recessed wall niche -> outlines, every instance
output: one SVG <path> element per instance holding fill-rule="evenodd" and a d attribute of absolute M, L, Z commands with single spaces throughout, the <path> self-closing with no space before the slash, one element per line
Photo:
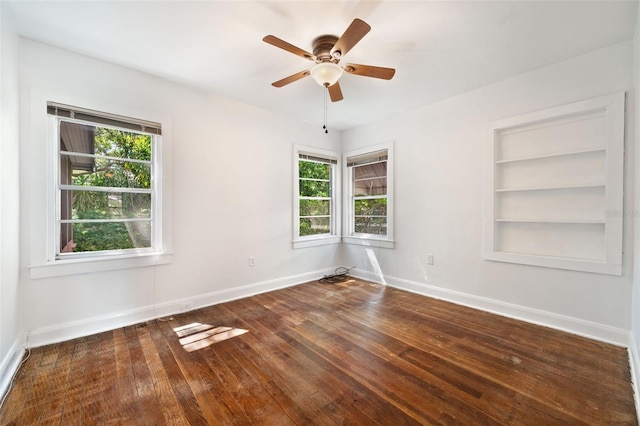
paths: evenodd
<path fill-rule="evenodd" d="M 484 258 L 490 260 L 616 275 L 621 275 L 622 253 L 624 125 L 624 93 L 617 93 L 492 122 L 485 155 Z"/>

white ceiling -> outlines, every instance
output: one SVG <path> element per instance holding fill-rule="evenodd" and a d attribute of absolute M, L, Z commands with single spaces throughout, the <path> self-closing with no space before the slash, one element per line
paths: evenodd
<path fill-rule="evenodd" d="M 329 126 L 335 129 L 343 129 L 369 122 L 473 89 L 633 37 L 637 1 L 395 1 L 75 1 L 5 1 L 22 36 L 148 73 L 320 125 L 323 120 L 323 89 L 308 77 L 281 88 L 273 88 L 270 83 L 310 67 L 313 63 L 261 41 L 269 33 L 310 52 L 313 38 L 322 34 L 341 35 L 354 18 L 359 17 L 373 28 L 341 61 L 396 68 L 396 76 L 390 81 L 345 74 L 340 81 L 345 100 L 328 105 Z"/>

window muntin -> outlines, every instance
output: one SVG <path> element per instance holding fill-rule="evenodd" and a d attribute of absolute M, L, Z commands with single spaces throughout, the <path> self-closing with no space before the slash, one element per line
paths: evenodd
<path fill-rule="evenodd" d="M 160 128 L 138 120 L 126 118 L 84 110 L 74 110 L 70 107 L 49 104 L 48 111 L 55 123 L 58 162 L 56 189 L 58 203 L 57 216 L 56 259 L 81 256 L 88 256 L 154 250 L 159 243 L 159 227 L 156 210 L 157 200 L 155 194 L 156 166 L 154 161 L 158 148 Z"/>

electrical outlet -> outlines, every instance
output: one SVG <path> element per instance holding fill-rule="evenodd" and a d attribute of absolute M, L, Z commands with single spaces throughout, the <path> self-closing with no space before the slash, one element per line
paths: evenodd
<path fill-rule="evenodd" d="M 250 267 L 254 267 L 255 265 L 255 257 L 252 257 L 252 256 L 248 258 L 248 266 Z"/>
<path fill-rule="evenodd" d="M 427 254 L 427 261 L 428 265 L 433 265 L 434 263 L 434 255 L 432 254 Z"/>

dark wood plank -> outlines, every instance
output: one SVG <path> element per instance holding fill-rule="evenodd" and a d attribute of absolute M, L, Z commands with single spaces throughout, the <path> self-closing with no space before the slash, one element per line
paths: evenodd
<path fill-rule="evenodd" d="M 154 398 L 160 407 L 160 411 L 164 418 L 165 424 L 169 425 L 180 424 L 189 424 L 183 413 L 182 408 L 177 399 L 167 373 L 162 362 L 149 332 L 149 328 L 153 327 L 155 323 L 151 322 L 145 327 L 138 327 L 138 333 L 142 351 L 148 367 L 150 375 L 153 379 L 153 384 Z"/>
<path fill-rule="evenodd" d="M 117 387 L 118 393 L 116 401 L 120 410 L 119 420 L 124 424 L 135 424 L 135 420 L 140 412 L 135 384 L 135 378 L 133 374 L 133 367 L 129 351 L 129 345 L 124 329 L 116 329 L 113 334 L 114 344 L 114 361 L 116 365 L 116 376 L 118 385 Z"/>
<path fill-rule="evenodd" d="M 400 425 L 429 424 L 472 425 L 637 424 L 627 352 L 624 348 L 358 280 L 334 284 L 309 283 L 176 315 L 169 321 L 152 321 L 33 350 L 30 359 L 24 363 L 0 413 L 0 425 L 146 424 L 235 425 L 256 424 L 301 425 L 363 424 Z"/>
<path fill-rule="evenodd" d="M 210 355 L 204 351 L 189 352 L 185 351 L 179 341 L 179 335 L 172 329 L 192 323 L 196 320 L 197 311 L 179 316 L 174 320 L 164 323 L 158 323 L 158 330 L 162 332 L 163 337 L 188 385 L 193 394 L 206 422 L 213 425 L 220 424 L 230 425 L 235 424 L 241 424 L 245 419 L 239 411 L 235 402 L 228 394 L 228 390 L 221 386 L 217 371 L 211 369 L 206 359 Z"/>
<path fill-rule="evenodd" d="M 28 359 L 24 363 L 21 370 L 17 373 L 14 387 L 7 397 L 0 416 L 0 420 L 9 424 L 16 424 L 23 419 L 30 422 L 37 422 L 40 412 L 34 404 L 28 404 L 28 401 L 33 401 L 32 395 L 34 391 L 40 370 L 41 362 L 46 353 L 51 348 L 36 348 L 31 351 Z"/>
<path fill-rule="evenodd" d="M 156 397 L 154 386 L 155 377 L 152 376 L 145 357 L 145 351 L 142 346 L 138 329 L 142 328 L 146 330 L 146 324 L 142 324 L 137 326 L 125 327 L 125 334 L 127 338 L 131 360 L 135 387 L 139 410 L 138 418 L 155 425 L 162 425 L 166 424 L 164 418 L 161 405 Z"/>
<path fill-rule="evenodd" d="M 72 376 L 71 364 L 72 358 L 69 354 L 73 354 L 75 346 L 75 341 L 68 341 L 60 344 L 58 349 L 59 355 L 57 359 L 55 370 L 56 374 L 51 377 L 52 383 L 50 386 L 50 390 L 47 396 L 44 400 L 43 409 L 40 418 L 39 424 L 60 424 L 64 407 L 65 393 Z"/>
<path fill-rule="evenodd" d="M 64 354 L 64 356 L 71 356 L 71 370 L 74 372 L 64 390 L 65 396 L 62 417 L 62 424 L 68 424 L 73 425 L 82 423 L 83 405 L 83 399 L 86 377 L 87 365 L 91 356 L 91 345 L 95 340 L 95 335 L 76 339 L 73 354 Z"/>
<path fill-rule="evenodd" d="M 175 405 L 182 411 L 181 416 L 188 425 L 203 425 L 207 423 L 201 408 L 176 360 L 157 322 L 148 322 L 149 333 L 153 340 L 161 366 L 163 372 L 166 376 L 167 382 L 176 398 Z"/>
<path fill-rule="evenodd" d="M 334 424 L 333 417 L 325 408 L 336 395 L 342 395 L 341 383 L 339 379 L 324 367 L 316 364 L 302 354 L 276 334 L 277 328 L 273 323 L 276 318 L 263 316 L 250 321 L 237 317 L 241 325 L 252 330 L 245 338 L 232 341 L 239 351 L 246 356 L 245 365 L 253 365 L 255 374 L 259 375 L 268 386 L 267 390 L 275 399 L 276 395 L 281 400 L 277 402 L 296 424 Z M 234 317 L 236 310 L 228 308 L 228 314 Z M 244 308 L 255 312 L 259 305 Z M 288 405 L 283 402 L 286 400 L 290 401 Z M 263 314 L 268 315 L 266 309 Z"/>

